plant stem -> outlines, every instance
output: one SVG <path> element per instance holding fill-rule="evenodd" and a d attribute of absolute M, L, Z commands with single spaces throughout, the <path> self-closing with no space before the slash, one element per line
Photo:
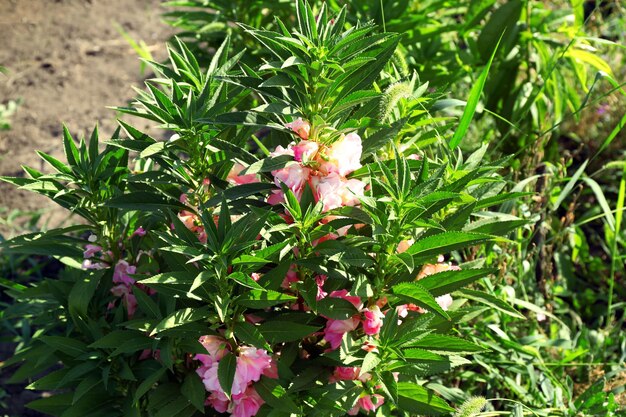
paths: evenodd
<path fill-rule="evenodd" d="M 617 202 L 615 228 L 611 245 L 611 265 L 609 281 L 609 290 L 607 308 L 606 328 L 608 329 L 612 321 L 612 313 L 611 313 L 613 301 L 613 297 L 615 278 L 615 274 L 617 266 L 618 244 L 618 240 L 621 229 L 625 196 L 626 192 L 626 164 L 624 164 L 621 177 Z"/>

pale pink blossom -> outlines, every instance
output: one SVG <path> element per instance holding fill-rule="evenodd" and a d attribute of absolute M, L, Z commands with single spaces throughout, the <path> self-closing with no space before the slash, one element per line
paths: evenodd
<path fill-rule="evenodd" d="M 226 339 L 219 336 L 213 335 L 204 335 L 199 338 L 199 341 L 207 351 L 212 358 L 217 361 L 221 360 L 228 352 L 230 349 Z"/>
<path fill-rule="evenodd" d="M 344 177 L 361 167 L 360 159 L 362 154 L 362 146 L 361 139 L 358 134 L 354 132 L 344 136 L 340 139 L 332 144 L 326 151 L 326 158 L 321 164 L 320 169 L 327 173 L 335 172 Z"/>
<path fill-rule="evenodd" d="M 294 152 L 291 146 L 289 146 L 286 148 L 280 145 L 278 145 L 273 152 L 269 153 L 271 157 L 275 157 L 279 156 L 286 155 L 294 156 Z"/>
<path fill-rule="evenodd" d="M 366 184 L 362 181 L 355 179 L 347 180 L 341 177 L 336 173 L 332 173 L 326 176 L 311 178 L 311 184 L 316 193 L 318 200 L 323 203 L 323 210 L 327 211 L 344 206 L 355 206 L 361 203 L 358 197 L 363 197 Z"/>
<path fill-rule="evenodd" d="M 445 263 L 439 263 L 435 264 L 425 264 L 421 269 L 417 277 L 418 280 L 430 275 L 451 270 L 461 270 L 458 266 Z"/>
<path fill-rule="evenodd" d="M 323 287 L 328 276 L 324 275 L 319 275 L 315 277 L 315 278 L 317 286 L 317 293 L 316 298 L 318 301 L 324 298 L 328 295 L 328 293 L 324 291 Z"/>
<path fill-rule="evenodd" d="M 357 415 L 360 409 L 366 412 L 366 413 L 373 412 L 384 403 L 384 397 L 379 394 L 374 394 L 370 395 L 366 394 L 361 396 L 358 400 L 356 404 L 352 409 L 348 411 L 348 415 Z"/>
<path fill-rule="evenodd" d="M 138 305 L 137 302 L 135 295 L 131 293 L 128 293 L 123 299 L 125 305 L 127 309 L 128 317 L 130 319 L 133 317 L 136 311 Z"/>
<path fill-rule="evenodd" d="M 214 392 L 208 397 L 207 401 L 216 411 L 220 413 L 224 413 L 228 410 L 230 403 L 228 399 L 225 394 L 218 392 Z"/>
<path fill-rule="evenodd" d="M 363 323 L 363 328 L 366 335 L 375 335 L 379 333 L 383 323 L 384 314 L 382 313 L 380 309 L 377 305 L 373 305 L 363 311 L 364 318 Z"/>
<path fill-rule="evenodd" d="M 406 159 L 413 160 L 421 160 L 423 159 L 421 155 L 417 154 L 414 153 L 407 156 Z"/>
<path fill-rule="evenodd" d="M 259 380 L 264 370 L 270 367 L 272 360 L 265 350 L 252 347 L 245 346 L 240 348 L 232 389 L 232 394 L 235 395 L 244 392 L 249 382 L 254 382 Z"/>
<path fill-rule="evenodd" d="M 324 330 L 324 339 L 330 343 L 331 349 L 337 349 L 341 344 L 344 335 L 349 332 L 354 330 L 358 327 L 359 323 L 359 319 L 354 317 L 349 319 L 343 320 L 337 320 L 329 319 Z"/>
<path fill-rule="evenodd" d="M 445 294 L 443 295 L 435 298 L 435 300 L 444 311 L 447 311 L 452 304 L 453 300 L 450 294 Z"/>
<path fill-rule="evenodd" d="M 237 185 L 253 183 L 260 182 L 255 173 L 250 174 L 240 175 L 242 170 L 243 171 L 245 167 L 241 164 L 235 163 L 229 173 L 227 177 L 227 181 L 233 185 Z"/>
<path fill-rule="evenodd" d="M 128 261 L 120 260 L 115 266 L 113 275 L 113 279 L 112 279 L 114 283 L 120 283 L 128 285 L 131 285 L 135 283 L 135 280 L 129 274 L 136 274 L 136 266 L 129 265 Z"/>
<path fill-rule="evenodd" d="M 293 264 L 287 272 L 281 284 L 281 288 L 287 289 L 291 288 L 291 284 L 299 281 L 299 279 L 294 265 Z"/>
<path fill-rule="evenodd" d="M 307 140 L 309 136 L 311 127 L 309 122 L 305 121 L 300 117 L 292 122 L 285 125 L 285 127 L 289 128 L 301 138 Z"/>
<path fill-rule="evenodd" d="M 302 194 L 305 184 L 309 178 L 311 170 L 297 163 L 291 163 L 279 170 L 272 171 L 276 185 L 280 187 L 283 182 L 295 195 L 299 199 Z"/>
<path fill-rule="evenodd" d="M 225 394 L 219 382 L 218 371 L 219 363 L 216 361 L 209 366 L 205 367 L 204 371 L 200 376 L 207 392 Z"/>
<path fill-rule="evenodd" d="M 82 268 L 88 270 L 98 270 L 107 268 L 107 264 L 100 262 L 94 262 L 89 259 L 85 259 L 82 263 Z"/>
<path fill-rule="evenodd" d="M 233 395 L 232 404 L 232 417 L 250 417 L 255 416 L 264 402 L 253 386 L 249 386 L 242 394 Z"/>
<path fill-rule="evenodd" d="M 282 190 L 273 190 L 271 194 L 268 196 L 267 201 L 268 204 L 273 205 L 281 204 L 284 200 L 284 194 Z"/>
<path fill-rule="evenodd" d="M 147 233 L 147 231 L 141 226 L 135 230 L 131 236 L 131 238 L 137 236 L 142 237 L 146 235 Z"/>
<path fill-rule="evenodd" d="M 375 345 L 372 341 L 368 340 L 366 340 L 363 344 L 361 348 L 363 350 L 367 352 L 374 352 L 378 353 L 377 345 Z"/>
<path fill-rule="evenodd" d="M 360 372 L 360 367 L 336 367 L 332 375 L 330 376 L 329 381 L 331 383 L 335 383 L 339 381 L 346 380 L 355 380 L 359 378 Z"/>
<path fill-rule="evenodd" d="M 184 224 L 187 229 L 195 233 L 199 226 L 197 225 L 198 221 L 198 217 L 194 214 L 186 210 L 183 210 L 177 214 L 180 221 Z"/>
<path fill-rule="evenodd" d="M 102 247 L 97 245 L 88 244 L 85 246 L 85 250 L 83 253 L 84 258 L 90 258 L 94 256 L 98 252 L 102 251 Z"/>
<path fill-rule="evenodd" d="M 343 290 L 338 290 L 334 291 L 329 294 L 330 297 L 341 298 L 342 298 L 348 301 L 354 305 L 357 310 L 360 310 L 362 307 L 362 302 L 360 297 L 348 295 L 348 291 L 345 289 L 341 289 Z"/>
<path fill-rule="evenodd" d="M 297 144 L 292 146 L 294 153 L 294 159 L 299 162 L 303 162 L 305 163 L 314 160 L 316 155 L 319 150 L 319 143 L 312 141 L 302 140 Z"/>
<path fill-rule="evenodd" d="M 399 253 L 404 253 L 409 247 L 413 245 L 414 241 L 414 239 L 409 239 L 407 240 L 402 240 L 398 245 L 396 249 L 396 252 Z"/>

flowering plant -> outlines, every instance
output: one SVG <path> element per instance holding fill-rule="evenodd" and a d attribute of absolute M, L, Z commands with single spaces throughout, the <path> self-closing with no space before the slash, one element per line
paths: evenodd
<path fill-rule="evenodd" d="M 480 165 L 480 150 L 465 161 L 442 144 L 426 151 L 415 146 L 438 130 L 428 110 L 436 103 L 437 94 L 425 96 L 416 76 L 399 79 L 390 61 L 400 36 L 376 31 L 370 23 L 345 29 L 345 10 L 331 18 L 323 6 L 317 16 L 299 0 L 294 32 L 278 21 L 279 33 L 241 26 L 276 57 L 257 69 L 237 65 L 244 50 L 230 57 L 228 40 L 216 51 L 208 70 L 202 70 L 183 43 L 170 50 L 170 66 L 154 63 L 155 76 L 133 106 L 120 111 L 159 122 L 174 133 L 168 141 L 158 141 L 124 122 L 100 153 L 97 132 L 77 146 L 66 129 L 64 142 L 68 164 L 39 153 L 58 173 L 47 175 L 28 167 L 29 178 L 3 179 L 47 196 L 84 218 L 84 224 L 17 238 L 3 244 L 6 251 L 33 252 L 59 257 L 68 267 L 61 280 L 45 280 L 34 288 L 24 289 L 19 298 L 43 303 L 40 334 L 8 363 L 24 362 L 13 379 L 28 378 L 61 362 L 64 366 L 33 382 L 32 389 L 59 389 L 58 394 L 32 402 L 33 408 L 59 416 L 183 416 L 227 414 L 235 416 L 445 415 L 455 410 L 425 384 L 431 376 L 470 362 L 464 356 L 485 348 L 449 334 L 457 322 L 470 320 L 490 307 L 518 317 L 517 311 L 482 290 L 461 288 L 497 272 L 472 259 L 472 246 L 496 243 L 522 222 L 484 210 L 517 195 L 500 193 L 503 187 L 496 172 L 502 165 Z M 252 109 L 237 108 L 246 96 L 259 105 Z M 135 168 L 127 168 L 130 155 L 135 157 Z"/>

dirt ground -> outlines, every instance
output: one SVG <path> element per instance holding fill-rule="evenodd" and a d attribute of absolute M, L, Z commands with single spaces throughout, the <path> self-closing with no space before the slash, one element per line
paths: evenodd
<path fill-rule="evenodd" d="M 172 33 L 171 29 L 159 20 L 163 10 L 159 0 L 0 0 L 0 64 L 9 70 L 8 74 L 0 76 L 0 102 L 21 99 L 21 104 L 12 119 L 12 128 L 8 131 L 0 131 L 0 175 L 24 175 L 20 165 L 28 165 L 45 172 L 49 170 L 34 152 L 39 149 L 64 161 L 61 143 L 62 123 L 66 123 L 73 134 L 88 136 L 95 123 L 99 123 L 102 138 L 109 138 L 116 126 L 114 111 L 104 108 L 108 106 L 125 105 L 134 95 L 131 86 L 141 87 L 143 83 L 138 56 L 117 30 L 117 24 L 135 40 L 143 40 L 157 60 L 165 56 L 165 42 Z M 20 190 L 6 183 L 0 183 L 0 232 L 6 235 L 15 232 L 2 221 L 8 212 L 15 210 L 46 210 L 39 226 L 46 224 L 57 225 L 67 218 L 67 214 L 46 199 Z M 142 122 L 135 119 L 133 123 L 140 127 Z"/>

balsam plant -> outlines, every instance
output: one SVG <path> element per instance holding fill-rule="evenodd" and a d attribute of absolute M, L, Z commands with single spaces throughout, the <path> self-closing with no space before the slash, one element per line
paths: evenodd
<path fill-rule="evenodd" d="M 204 71 L 182 41 L 169 49 L 170 65 L 151 63 L 156 74 L 132 106 L 119 111 L 156 121 L 173 133 L 169 140 L 158 141 L 124 122 L 101 150 L 98 130 L 77 145 L 67 129 L 63 139 L 67 163 L 39 154 L 57 173 L 47 174 L 25 167 L 28 177 L 2 179 L 49 197 L 83 219 L 75 226 L 18 237 L 2 244 L 6 252 L 47 254 L 58 258 L 68 266 L 61 278 L 12 289 L 15 299 L 38 306 L 37 333 L 6 365 L 22 363 L 12 380 L 34 379 L 30 388 L 52 390 L 55 394 L 31 403 L 32 408 L 57 416 L 173 416 L 228 415 L 239 416 L 450 415 L 455 409 L 428 386 L 438 375 L 472 360 L 466 356 L 486 350 L 483 345 L 456 337 L 455 325 L 475 318 L 492 308 L 519 319 L 519 312 L 480 288 L 495 269 L 486 267 L 474 255 L 478 246 L 501 241 L 525 221 L 488 210 L 520 195 L 502 192 L 504 183 L 497 173 L 507 160 L 484 165 L 480 151 L 465 159 L 440 136 L 429 148 L 418 148 L 413 137 L 430 118 L 426 111 L 418 125 L 411 109 L 421 97 L 417 77 L 400 78 L 391 63 L 400 37 L 392 33 L 378 33 L 372 24 L 358 24 L 345 30 L 346 9 L 332 17 L 324 5 L 316 15 L 302 0 L 296 2 L 295 29 L 276 19 L 276 31 L 243 26 L 273 56 L 256 69 L 241 62 L 244 50 L 232 55 L 227 38 Z M 402 82 L 414 93 L 391 100 L 382 93 Z M 420 110 L 428 107 L 435 98 L 424 97 Z"/>

